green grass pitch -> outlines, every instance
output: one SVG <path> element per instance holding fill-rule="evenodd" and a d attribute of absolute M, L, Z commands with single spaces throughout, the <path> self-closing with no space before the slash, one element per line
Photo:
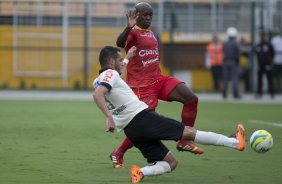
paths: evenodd
<path fill-rule="evenodd" d="M 140 166 L 145 166 L 146 162 L 136 148 L 129 150 L 125 156 L 125 169 L 114 169 L 109 159 L 109 154 L 113 148 L 119 145 L 124 136 L 122 132 L 113 134 L 105 132 L 105 119 L 92 101 L 48 101 L 0 100 L 0 184 L 37 184 L 41 183 L 52 184 L 67 184 L 71 183 L 94 184 L 130 183 L 129 169 L 132 164 L 136 164 Z M 281 144 L 282 140 L 282 123 L 282 104 L 266 104 L 206 102 L 200 102 L 197 120 L 195 127 L 200 130 L 216 132 L 229 135 L 235 131 L 237 122 L 241 122 L 245 125 L 248 140 L 253 131 L 260 129 L 268 130 L 274 136 L 274 145 L 271 151 L 264 154 L 256 153 L 248 146 L 246 151 L 240 152 L 229 148 L 210 146 L 202 146 L 205 150 L 204 155 L 195 155 L 185 152 L 177 152 L 174 141 L 166 141 L 165 144 L 169 147 L 179 160 L 179 164 L 174 172 L 156 177 L 146 177 L 142 183 L 151 184 L 155 183 L 180 184 L 184 183 L 223 184 L 231 183 L 246 184 L 254 183 L 259 184 L 267 183 L 271 184 L 282 183 L 282 163 L 281 158 L 282 148 Z M 181 105 L 177 103 L 160 103 L 157 111 L 167 116 L 180 120 Z"/>

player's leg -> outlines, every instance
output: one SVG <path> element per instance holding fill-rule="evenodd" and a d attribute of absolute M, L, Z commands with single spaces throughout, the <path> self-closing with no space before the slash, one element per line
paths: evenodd
<path fill-rule="evenodd" d="M 222 71 L 223 73 L 222 68 L 224 67 L 220 66 L 217 66 L 218 71 L 217 69 L 218 79 L 219 88 L 218 92 L 221 92 L 222 88 Z"/>
<path fill-rule="evenodd" d="M 157 161 L 152 164 L 150 164 L 147 166 L 141 168 L 136 165 L 133 165 L 130 170 L 131 174 L 131 179 L 132 183 L 137 183 L 141 181 L 145 176 L 158 176 L 173 171 L 176 167 L 178 163 L 178 162 L 175 156 L 170 152 L 168 152 L 168 153 L 162 161 Z"/>
<path fill-rule="evenodd" d="M 121 143 L 119 147 L 115 148 L 110 155 L 110 157 L 112 161 L 113 166 L 116 168 L 122 168 L 124 163 L 123 157 L 127 150 L 133 147 L 133 145 L 129 138 L 125 138 L 123 142 Z M 148 109 L 154 109 L 157 107 L 158 101 L 156 93 L 156 90 L 154 89 L 143 87 L 145 88 L 133 88 L 133 92 L 137 95 L 140 100 L 144 102 L 148 105 Z"/>
<path fill-rule="evenodd" d="M 246 133 L 243 125 L 239 124 L 237 127 L 237 131 L 236 138 L 230 138 L 223 135 L 211 132 L 207 132 L 196 130 L 194 128 L 182 125 L 177 121 L 160 115 L 153 111 L 142 111 L 142 114 L 140 113 L 133 119 L 129 125 L 124 128 L 124 131 L 126 135 L 141 152 L 146 159 L 148 163 L 155 163 L 148 166 L 140 168 L 134 164 L 131 168 L 131 179 L 133 183 L 137 183 L 141 181 L 145 176 L 153 176 L 160 175 L 165 173 L 170 172 L 176 168 L 177 164 L 177 160 L 167 148 L 160 140 L 178 140 L 181 138 L 188 140 L 193 140 L 199 143 L 203 144 L 207 144 L 224 146 L 234 148 L 238 150 L 243 151 L 246 145 L 245 140 Z"/>
<path fill-rule="evenodd" d="M 228 94 L 228 88 L 227 90 L 228 86 L 229 76 L 230 72 L 229 67 L 230 69 L 229 64 L 230 63 L 224 63 L 223 68 L 223 75 L 222 88 L 222 92 L 223 98 L 227 98 Z"/>
<path fill-rule="evenodd" d="M 175 88 L 169 93 L 168 100 L 171 101 L 176 101 L 180 102 L 184 105 L 181 114 L 182 122 L 184 125 L 193 127 L 196 119 L 197 113 L 198 101 L 198 97 L 193 93 L 191 89 L 189 89 L 187 85 L 184 83 L 180 83 L 175 86 Z"/>
<path fill-rule="evenodd" d="M 112 151 L 110 155 L 110 159 L 112 160 L 112 165 L 113 163 L 114 168 L 123 168 L 123 162 L 124 164 L 123 157 L 124 155 L 127 150 L 133 147 L 133 145 L 131 141 L 126 137 L 123 141 L 120 146 Z"/>
<path fill-rule="evenodd" d="M 274 85 L 276 88 L 276 92 L 279 93 L 282 91 L 282 65 L 280 64 L 274 64 L 274 69 L 275 85 Z"/>
<path fill-rule="evenodd" d="M 274 98 L 274 90 L 273 83 L 272 74 L 272 70 L 270 69 L 271 70 L 266 70 L 266 73 L 268 85 L 268 90 L 272 98 Z"/>
<path fill-rule="evenodd" d="M 206 145 L 210 145 L 223 146 L 233 148 L 242 151 L 245 149 L 246 145 L 245 139 L 246 133 L 244 128 L 242 124 L 238 124 L 237 127 L 236 137 L 228 137 L 224 135 L 212 132 L 208 132 L 197 130 L 191 127 L 186 126 L 183 132 L 182 138 L 188 140 L 193 140 L 197 143 Z"/>
<path fill-rule="evenodd" d="M 232 81 L 233 95 L 234 98 L 240 98 L 239 91 L 239 69 L 236 63 L 234 63 L 236 62 L 232 63 L 231 68 L 231 77 Z"/>
<path fill-rule="evenodd" d="M 141 152 L 146 159 L 149 164 L 146 166 L 141 168 L 137 167 L 139 166 L 133 165 L 130 170 L 131 174 L 131 179 L 132 183 L 137 183 L 141 181 L 145 176 L 158 176 L 173 171 L 176 167 L 178 163 L 178 162 L 175 156 L 167 149 L 165 145 L 163 145 L 161 141 L 136 141 L 138 142 L 133 141 L 136 146 Z M 162 156 L 165 155 L 164 157 Z"/>
<path fill-rule="evenodd" d="M 140 168 L 134 165 L 131 170 L 132 181 L 139 181 L 145 176 L 155 176 L 170 172 L 175 169 L 177 165 L 177 161 L 175 157 L 169 150 L 160 140 L 179 140 L 183 132 L 184 126 L 178 122 L 160 115 L 153 111 L 144 110 L 140 113 L 133 119 L 129 125 L 124 128 L 124 132 L 132 141 L 135 147 L 139 149 L 144 157 L 150 165 Z"/>
<path fill-rule="evenodd" d="M 218 66 L 215 66 L 211 67 L 213 82 L 213 87 L 215 92 L 218 92 L 219 90 L 219 84 L 220 80 L 219 76 L 220 72 L 219 74 L 219 70 Z"/>
<path fill-rule="evenodd" d="M 232 137 L 228 137 L 224 135 L 211 132 L 207 132 L 194 129 L 193 127 L 185 126 L 177 121 L 163 116 L 158 115 L 157 113 L 152 111 L 146 116 L 142 118 L 142 123 L 147 122 L 147 126 L 143 127 L 143 134 L 136 131 L 140 129 L 135 129 L 135 134 L 137 134 L 138 138 L 148 139 L 167 140 L 177 140 L 181 139 L 190 140 L 202 144 L 222 146 L 230 147 L 242 151 L 245 149 L 246 145 L 245 139 L 246 133 L 244 126 L 241 124 L 237 124 L 236 136 Z M 153 127 L 153 129 L 150 128 Z"/>
<path fill-rule="evenodd" d="M 262 81 L 263 75 L 263 69 L 260 67 L 257 74 L 257 79 L 258 83 L 257 88 L 257 97 L 261 97 L 262 95 L 262 85 L 263 85 Z"/>
<path fill-rule="evenodd" d="M 132 166 L 130 170 L 131 174 L 131 179 L 132 183 L 138 183 L 146 176 L 158 176 L 172 171 L 176 168 L 177 164 L 178 163 L 176 158 L 161 141 L 156 141 L 146 140 L 142 138 L 140 139 L 139 140 L 137 135 L 136 137 L 132 139 L 134 143 L 134 144 L 141 152 L 143 156 L 147 159 L 148 165 L 144 167 L 141 168 L 135 165 Z M 125 131 L 128 133 L 129 130 Z"/>
<path fill-rule="evenodd" d="M 184 125 L 193 127 L 196 119 L 198 103 L 198 97 L 189 89 L 187 85 L 183 83 L 183 82 L 171 77 L 167 77 L 166 81 L 163 86 L 161 90 L 160 99 L 168 101 L 177 101 L 182 103 L 183 105 L 181 116 L 182 120 L 182 122 Z M 204 152 L 203 149 L 199 148 L 198 147 L 194 145 L 192 141 L 180 140 L 177 145 L 177 149 L 180 151 L 187 151 L 191 152 L 195 154 L 201 154 Z"/>

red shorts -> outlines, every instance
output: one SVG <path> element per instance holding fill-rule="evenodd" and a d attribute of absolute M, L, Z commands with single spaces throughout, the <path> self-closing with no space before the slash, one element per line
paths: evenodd
<path fill-rule="evenodd" d="M 181 81 L 175 78 L 168 76 L 164 76 L 164 74 L 161 78 L 152 84 L 145 87 L 135 88 L 136 87 L 132 88 L 132 89 L 139 99 L 147 104 L 149 109 L 154 109 L 157 107 L 158 103 L 158 99 L 165 100 L 163 101 L 168 101 L 169 95 L 171 92 L 178 84 L 183 83 L 183 81 Z"/>

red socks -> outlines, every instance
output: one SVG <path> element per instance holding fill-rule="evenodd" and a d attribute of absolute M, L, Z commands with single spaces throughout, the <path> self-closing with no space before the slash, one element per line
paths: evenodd
<path fill-rule="evenodd" d="M 129 149 L 133 147 L 133 143 L 131 142 L 129 138 L 126 137 L 122 143 L 118 148 L 118 150 L 122 152 L 123 153 L 124 153 Z"/>
<path fill-rule="evenodd" d="M 193 127 L 194 125 L 197 113 L 198 99 L 199 98 L 196 98 L 192 100 L 187 102 L 183 107 L 181 116 L 182 120 L 182 122 L 184 125 Z"/>

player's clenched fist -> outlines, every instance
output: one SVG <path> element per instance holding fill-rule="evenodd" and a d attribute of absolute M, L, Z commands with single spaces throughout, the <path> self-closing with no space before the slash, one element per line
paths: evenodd
<path fill-rule="evenodd" d="M 129 61 L 130 60 L 135 56 L 137 48 L 134 46 L 130 48 L 127 53 L 126 57 Z"/>

